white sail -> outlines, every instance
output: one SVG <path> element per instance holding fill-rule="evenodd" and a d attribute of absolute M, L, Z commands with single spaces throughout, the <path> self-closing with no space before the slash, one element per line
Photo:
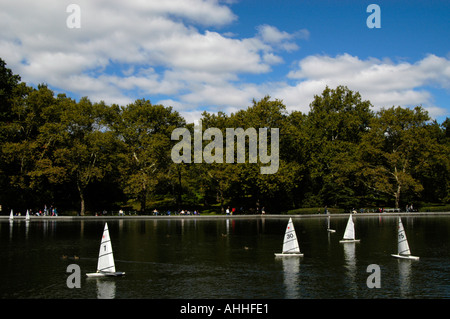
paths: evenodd
<path fill-rule="evenodd" d="M 400 217 L 399 216 L 398 223 L 398 254 L 401 255 L 409 255 L 411 254 L 408 243 L 405 231 Z"/>
<path fill-rule="evenodd" d="M 419 257 L 415 256 L 412 256 L 410 250 L 405 231 L 400 217 L 399 216 L 398 223 L 398 254 L 392 254 L 392 256 L 397 258 L 415 260 L 419 260 Z"/>
<path fill-rule="evenodd" d="M 351 240 L 355 239 L 355 235 L 354 224 L 352 217 L 352 216 L 350 213 L 346 228 L 344 234 L 343 239 Z"/>
<path fill-rule="evenodd" d="M 105 225 L 102 237 L 100 248 L 98 261 L 97 272 L 116 272 L 113 254 L 111 242 L 107 222 Z"/>
<path fill-rule="evenodd" d="M 300 251 L 296 234 L 293 223 L 291 218 L 290 218 L 288 223 L 286 229 L 283 242 L 283 246 L 282 253 L 277 253 L 274 255 L 278 257 L 287 256 L 303 256 L 303 255 Z"/>
<path fill-rule="evenodd" d="M 354 223 L 352 218 L 352 214 L 350 214 L 349 217 L 346 228 L 344 233 L 343 240 L 339 241 L 342 243 L 349 242 L 355 242 L 359 241 L 359 239 L 355 239 L 355 234 Z"/>
<path fill-rule="evenodd" d="M 26 216 L 26 220 L 30 220 L 30 217 L 29 212 L 27 209 Z"/>
<path fill-rule="evenodd" d="M 86 275 L 89 277 L 95 277 L 116 276 L 120 276 L 125 275 L 125 272 L 116 272 L 114 259 L 113 254 L 112 246 L 107 223 L 105 223 L 104 229 L 100 246 L 98 261 L 97 269 L 97 273 L 87 273 Z"/>
<path fill-rule="evenodd" d="M 13 211 L 12 208 L 10 214 L 9 219 L 12 220 L 14 219 Z"/>
<path fill-rule="evenodd" d="M 286 228 L 283 245 L 283 253 L 300 253 L 300 250 L 293 223 L 291 217 Z"/>

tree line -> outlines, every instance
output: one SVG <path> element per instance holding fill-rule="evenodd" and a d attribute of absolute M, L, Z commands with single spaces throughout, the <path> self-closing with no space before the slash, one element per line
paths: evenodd
<path fill-rule="evenodd" d="M 10 207 L 19 210 L 32 209 L 53 205 L 63 212 L 75 211 L 82 215 L 101 211 L 136 210 L 143 214 L 153 210 L 182 209 L 222 212 L 228 207 L 238 207 L 249 213 L 260 211 L 264 207 L 266 212 L 277 213 L 303 207 L 402 207 L 410 203 L 448 203 L 450 199 L 450 118 L 440 124 L 433 120 L 420 105 L 413 109 L 397 106 L 374 111 L 371 103 L 346 87 L 326 88 L 321 94 L 315 95 L 308 114 L 297 111 L 288 112 L 282 101 L 266 97 L 233 114 L 202 112 L 202 130 L 217 128 L 225 133 L 226 128 L 279 128 L 279 168 L 276 174 L 260 174 L 261 163 L 237 163 L 175 163 L 171 158 L 171 150 L 178 141 L 171 140 L 171 132 L 177 128 L 188 128 L 193 134 L 195 127 L 171 107 L 156 105 L 145 99 L 139 99 L 127 106 L 90 101 L 86 96 L 77 101 L 63 94 L 56 95 L 43 83 L 34 88 L 21 81 L 20 77 L 7 68 L 4 61 L 0 60 L 0 201 L 5 215 Z"/>

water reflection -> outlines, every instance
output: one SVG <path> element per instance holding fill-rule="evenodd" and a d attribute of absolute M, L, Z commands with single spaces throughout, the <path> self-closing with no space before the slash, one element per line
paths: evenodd
<path fill-rule="evenodd" d="M 348 285 L 349 287 L 353 297 L 356 297 L 356 259 L 355 254 L 356 244 L 357 243 L 354 242 L 350 243 L 346 243 L 342 246 L 344 246 L 344 252 L 346 273 L 348 280 L 347 279 Z"/>
<path fill-rule="evenodd" d="M 114 280 L 102 279 L 98 278 L 96 279 L 97 291 L 97 299 L 113 299 L 115 298 L 116 290 L 116 285 Z"/>
<path fill-rule="evenodd" d="M 292 299 L 299 298 L 298 292 L 300 284 L 300 258 L 293 257 L 282 258 L 285 290 L 285 298 Z"/>
<path fill-rule="evenodd" d="M 27 240 L 28 239 L 29 231 L 30 222 L 28 219 L 26 222 L 25 236 Z"/>
<path fill-rule="evenodd" d="M 11 218 L 9 221 L 10 230 L 9 231 L 9 240 L 12 241 L 13 231 L 14 222 Z"/>
<path fill-rule="evenodd" d="M 401 297 L 406 297 L 410 295 L 411 271 L 412 260 L 397 260 L 398 264 L 399 275 L 399 279 L 400 291 Z"/>

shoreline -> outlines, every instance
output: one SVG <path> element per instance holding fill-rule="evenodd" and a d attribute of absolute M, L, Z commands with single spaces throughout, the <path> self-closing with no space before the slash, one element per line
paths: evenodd
<path fill-rule="evenodd" d="M 350 213 L 340 213 L 336 214 L 294 214 L 290 215 L 286 214 L 244 215 L 162 215 L 155 216 L 151 215 L 105 216 L 30 216 L 30 221 L 46 220 L 57 221 L 93 220 L 140 220 L 163 219 L 274 219 L 297 218 L 316 218 L 337 217 L 348 217 Z M 388 213 L 360 213 L 352 214 L 354 218 L 380 216 L 400 216 L 413 217 L 436 216 L 450 216 L 450 212 L 393 212 Z M 25 221 L 26 217 L 24 216 L 14 216 L 13 220 Z M 9 220 L 9 215 L 0 215 L 0 221 Z"/>

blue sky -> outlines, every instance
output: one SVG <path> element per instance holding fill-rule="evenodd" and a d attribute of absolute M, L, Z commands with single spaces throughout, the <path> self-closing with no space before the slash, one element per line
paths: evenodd
<path fill-rule="evenodd" d="M 0 57 L 31 86 L 46 82 L 56 93 L 64 92 L 77 99 L 86 95 L 93 101 L 103 100 L 107 103 L 124 105 L 142 97 L 175 108 L 190 122 L 198 119 L 202 111 L 230 113 L 248 107 L 253 99 L 259 99 L 266 95 L 283 100 L 289 111 L 297 110 L 307 112 L 314 95 L 322 92 L 326 85 L 333 88 L 341 84 L 361 93 L 362 97 L 371 101 L 375 110 L 394 105 L 409 107 L 421 105 L 427 109 L 432 117 L 440 122 L 450 115 L 450 1 L 361 1 L 287 0 L 283 1 L 255 0 L 158 0 L 136 1 L 41 0 L 35 3 L 24 0 L 5 0 L 0 4 Z M 380 6 L 381 28 L 372 30 L 366 26 L 367 6 L 372 3 Z M 68 28 L 67 21 L 72 12 L 65 11 L 71 2 L 79 6 L 80 28 Z"/>

